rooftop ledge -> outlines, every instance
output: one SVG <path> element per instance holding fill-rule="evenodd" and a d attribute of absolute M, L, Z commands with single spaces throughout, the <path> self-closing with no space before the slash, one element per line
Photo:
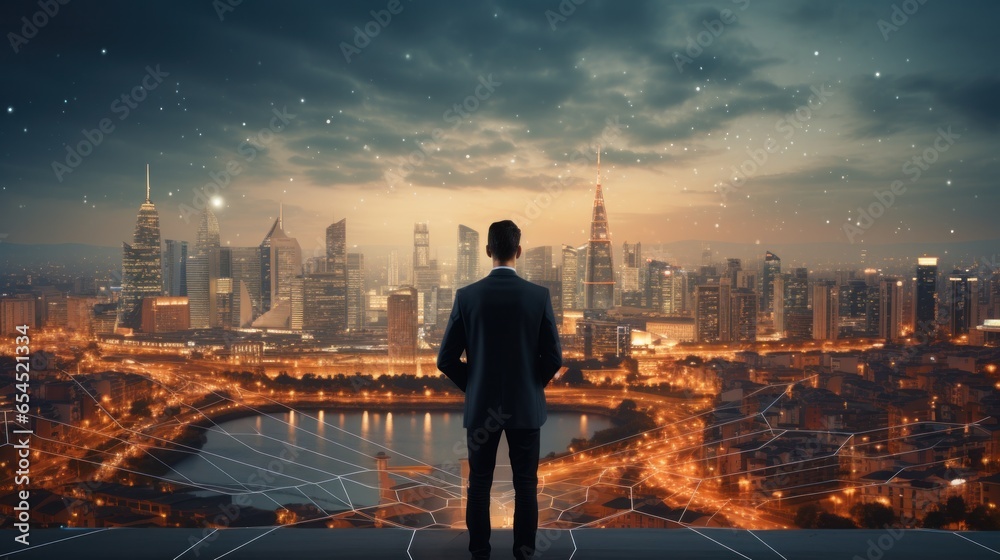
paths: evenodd
<path fill-rule="evenodd" d="M 411 559 L 444 560 L 469 558 L 467 532 L 458 530 L 346 529 L 301 529 L 282 527 L 221 529 L 62 529 L 32 530 L 26 547 L 14 541 L 16 530 L 0 531 L 0 557 L 21 560 L 35 559 L 112 560 L 162 559 L 184 560 L 225 558 L 229 560 L 315 559 Z M 691 528 L 687 529 L 588 529 L 539 531 L 537 560 L 657 559 L 672 558 L 690 559 L 865 560 L 939 559 L 943 556 L 966 559 L 995 559 L 1000 557 L 1000 532 L 960 532 L 929 530 L 809 530 L 751 531 L 740 529 Z M 511 558 L 512 538 L 510 530 L 493 530 L 492 545 L 494 558 Z"/>

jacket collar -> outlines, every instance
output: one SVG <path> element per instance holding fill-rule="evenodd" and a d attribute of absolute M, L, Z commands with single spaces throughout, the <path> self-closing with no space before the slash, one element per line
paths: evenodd
<path fill-rule="evenodd" d="M 489 276 L 506 275 L 511 275 L 515 276 L 517 275 L 516 271 L 510 268 L 502 267 L 495 267 L 490 270 Z"/>

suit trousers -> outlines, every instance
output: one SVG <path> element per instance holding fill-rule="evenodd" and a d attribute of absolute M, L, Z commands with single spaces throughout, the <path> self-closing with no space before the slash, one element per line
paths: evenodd
<path fill-rule="evenodd" d="M 511 429 L 500 427 L 493 428 L 467 428 L 467 440 L 470 470 L 467 493 L 466 520 L 470 540 L 469 549 L 474 558 L 488 558 L 490 554 L 490 495 L 501 431 L 506 433 L 513 476 L 513 485 L 515 492 L 513 534 L 513 552 L 516 559 L 530 559 L 534 553 L 538 521 L 537 478 L 540 444 L 540 429 Z"/>

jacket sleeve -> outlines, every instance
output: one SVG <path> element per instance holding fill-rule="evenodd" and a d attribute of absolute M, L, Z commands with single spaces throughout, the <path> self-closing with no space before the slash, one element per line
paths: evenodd
<path fill-rule="evenodd" d="M 465 393 L 468 380 L 468 363 L 460 359 L 467 348 L 466 331 L 461 312 L 460 299 L 461 290 L 455 292 L 453 307 L 445 331 L 437 359 L 437 368 L 450 379 Z"/>
<path fill-rule="evenodd" d="M 550 296 L 548 289 L 545 289 L 544 310 L 539 331 L 538 352 L 536 359 L 537 372 L 541 379 L 543 386 L 548 384 L 562 365 L 562 359 L 560 343 Z"/>

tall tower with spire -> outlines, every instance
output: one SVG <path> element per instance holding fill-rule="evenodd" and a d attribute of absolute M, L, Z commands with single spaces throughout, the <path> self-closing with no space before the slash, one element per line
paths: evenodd
<path fill-rule="evenodd" d="M 132 243 L 123 242 L 122 289 L 119 301 L 116 322 L 116 328 L 139 330 L 141 326 L 141 316 L 142 302 L 144 298 L 162 295 L 161 242 L 158 213 L 150 198 L 149 167 L 147 163 L 146 172 L 146 198 L 139 210 Z"/>
<path fill-rule="evenodd" d="M 613 306 L 614 298 L 614 283 L 612 253 L 612 248 L 604 199 L 601 185 L 600 166 L 600 147 L 598 147 L 597 160 L 597 183 L 592 216 L 591 233 L 587 252 L 584 285 L 584 309 L 609 309 Z"/>

